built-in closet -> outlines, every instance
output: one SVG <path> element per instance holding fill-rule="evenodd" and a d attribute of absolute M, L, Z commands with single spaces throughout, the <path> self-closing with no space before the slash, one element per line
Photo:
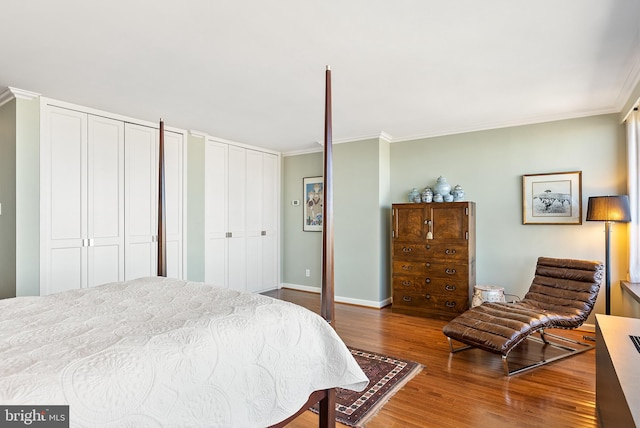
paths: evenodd
<path fill-rule="evenodd" d="M 277 154 L 233 144 L 208 137 L 205 142 L 205 282 L 238 290 L 256 292 L 278 288 L 278 222 L 280 158 Z"/>
<path fill-rule="evenodd" d="M 43 100 L 41 106 L 40 180 L 40 293 L 45 294 L 156 274 L 157 243 L 157 222 L 158 130 L 155 125 L 52 100 Z M 178 131 L 165 131 L 166 182 L 167 256 L 168 277 L 183 278 L 184 141 L 186 133 Z"/>

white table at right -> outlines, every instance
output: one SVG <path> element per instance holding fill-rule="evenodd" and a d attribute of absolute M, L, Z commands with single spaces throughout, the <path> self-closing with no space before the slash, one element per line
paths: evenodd
<path fill-rule="evenodd" d="M 640 319 L 597 314 L 596 319 L 596 407 L 601 428 L 640 427 L 640 353 L 629 336 L 640 336 Z"/>

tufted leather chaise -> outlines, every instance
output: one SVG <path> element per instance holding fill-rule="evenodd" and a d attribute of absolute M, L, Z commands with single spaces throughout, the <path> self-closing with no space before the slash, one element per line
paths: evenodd
<path fill-rule="evenodd" d="M 467 310 L 443 327 L 443 333 L 448 337 L 451 353 L 474 347 L 502 355 L 505 374 L 510 375 L 580 352 L 592 349 L 592 345 L 545 333 L 543 329 L 552 328 L 570 329 L 578 327 L 587 319 L 595 304 L 603 274 L 603 266 L 601 262 L 540 257 L 537 263 L 534 279 L 528 292 L 521 301 L 513 303 L 485 303 Z M 542 341 L 546 344 L 565 349 L 568 353 L 552 359 L 544 360 L 516 370 L 509 371 L 507 357 L 513 348 L 536 332 L 540 333 Z M 582 345 L 577 349 L 559 345 L 548 341 L 546 336 Z M 452 339 L 468 346 L 454 349 Z"/>

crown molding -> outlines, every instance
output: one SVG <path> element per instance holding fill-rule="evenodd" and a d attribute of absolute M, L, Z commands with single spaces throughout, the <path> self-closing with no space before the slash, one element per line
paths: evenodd
<path fill-rule="evenodd" d="M 383 131 L 380 134 L 379 138 L 386 142 L 390 143 L 394 141 L 394 138 L 389 134 Z"/>
<path fill-rule="evenodd" d="M 532 117 L 527 119 L 521 120 L 498 122 L 473 125 L 465 127 L 437 130 L 433 132 L 419 135 L 413 135 L 396 138 L 389 142 L 395 143 L 411 141 L 430 138 L 441 137 L 466 133 L 488 131 L 512 127 L 534 125 L 557 121 L 577 119 L 608 114 L 615 114 L 621 112 L 615 107 L 606 107 L 601 109 L 585 110 L 568 114 L 556 114 L 544 116 Z"/>
<path fill-rule="evenodd" d="M 209 134 L 205 132 L 194 130 L 189 130 L 189 134 L 194 137 L 200 138 L 204 138 L 202 139 L 209 137 Z"/>
<path fill-rule="evenodd" d="M 1 93 L 0 94 L 0 106 L 1 106 L 5 104 L 15 98 L 15 97 L 9 88 L 8 88 Z"/>
<path fill-rule="evenodd" d="M 298 150 L 286 152 L 283 152 L 282 155 L 284 157 L 302 155 L 306 154 L 319 153 L 323 152 L 323 148 L 321 147 L 319 148 L 314 148 Z"/>
<path fill-rule="evenodd" d="M 396 140 L 389 134 L 383 131 L 379 134 L 369 135 L 357 137 L 353 137 L 342 139 L 333 140 L 332 144 L 336 145 L 337 144 L 341 144 L 355 142 L 370 140 L 378 140 L 380 139 L 387 142 L 392 142 Z M 316 141 L 317 144 L 324 146 L 324 141 Z"/>
<path fill-rule="evenodd" d="M 17 88 L 11 87 L 7 87 L 7 89 L 0 93 L 0 107 L 13 99 L 21 99 L 32 100 L 38 98 L 41 94 Z"/>
<path fill-rule="evenodd" d="M 379 140 L 381 139 L 387 142 L 391 142 L 395 140 L 391 135 L 383 131 L 381 133 L 372 135 L 337 140 L 332 143 L 339 144 L 355 142 L 369 140 Z"/>
<path fill-rule="evenodd" d="M 376 135 L 354 138 L 342 139 L 333 141 L 332 144 L 343 144 L 347 143 L 378 139 L 390 143 L 394 141 L 393 137 L 389 134 L 384 132 L 379 133 L 381 134 Z M 290 151 L 281 153 L 283 157 L 292 156 L 308 154 L 322 152 L 324 147 L 324 142 L 318 141 L 314 142 L 320 146 L 320 148 L 313 148 Z"/>
<path fill-rule="evenodd" d="M 241 147 L 246 149 L 258 151 L 260 152 L 273 154 L 278 156 L 282 156 L 281 152 L 262 147 L 257 146 L 243 143 L 218 137 L 204 133 L 202 134 L 206 141 L 212 141 L 225 144 L 232 145 L 237 147 Z"/>

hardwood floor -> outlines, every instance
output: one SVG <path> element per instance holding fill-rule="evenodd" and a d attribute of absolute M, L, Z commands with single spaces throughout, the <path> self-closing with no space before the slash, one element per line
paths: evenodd
<path fill-rule="evenodd" d="M 367 428 L 452 427 L 598 427 L 595 406 L 595 349 L 510 377 L 503 376 L 501 356 L 476 349 L 469 350 L 450 355 L 448 343 L 441 330 L 446 322 L 391 313 L 390 307 L 380 310 L 336 303 L 336 330 L 347 345 L 354 347 L 412 360 L 422 364 L 426 367 L 388 402 L 368 424 Z M 319 313 L 320 299 L 318 294 L 282 289 L 264 294 L 293 302 Z M 524 352 L 511 351 L 510 363 L 514 367 L 526 360 L 526 354 L 538 356 L 543 351 L 535 343 L 523 345 Z M 307 412 L 289 425 L 293 428 L 317 427 L 317 415 Z M 562 335 L 580 340 L 585 331 L 559 331 Z"/>

